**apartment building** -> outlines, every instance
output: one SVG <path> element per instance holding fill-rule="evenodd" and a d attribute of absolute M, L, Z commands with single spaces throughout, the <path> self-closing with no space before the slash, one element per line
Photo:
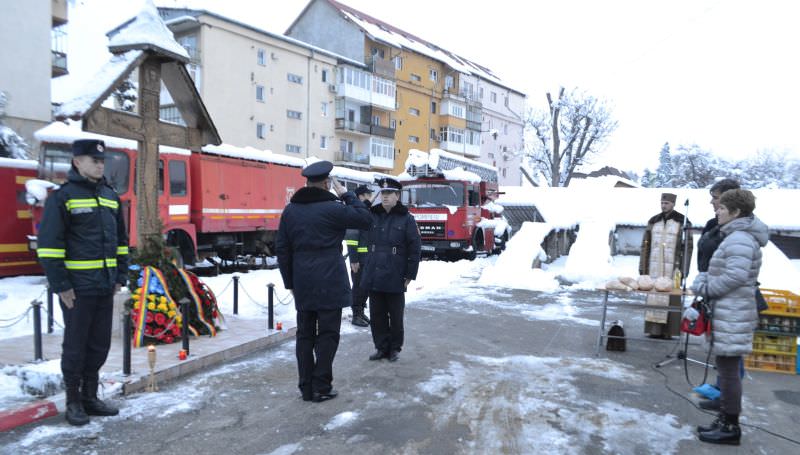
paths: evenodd
<path fill-rule="evenodd" d="M 179 43 L 186 48 L 191 58 L 189 69 L 197 88 L 225 143 L 304 158 L 312 156 L 327 160 L 336 160 L 338 147 L 334 118 L 336 110 L 336 67 L 339 62 L 349 63 L 347 59 L 324 50 L 281 35 L 270 33 L 205 10 L 177 8 L 159 8 L 159 13 Z M 181 123 L 181 118 L 167 93 L 161 93 L 161 120 Z M 351 61 L 353 68 L 364 68 L 363 62 Z"/>
<path fill-rule="evenodd" d="M 67 74 L 66 29 L 68 18 L 67 0 L 29 0 L 25 1 L 3 1 L 0 17 L 0 60 L 4 63 L 0 73 L 0 114 L 4 123 L 24 138 L 30 147 L 31 154 L 35 156 L 38 145 L 32 133 L 48 124 L 52 116 L 50 79 Z"/>
<path fill-rule="evenodd" d="M 372 73 L 383 71 L 382 75 L 394 81 L 396 86 L 396 108 L 390 120 L 390 127 L 395 129 L 393 173 L 402 172 L 409 150 L 439 148 L 498 166 L 502 184 L 518 185 L 521 178 L 517 160 L 515 166 L 510 157 L 515 157 L 522 152 L 522 118 L 525 95 L 508 87 L 488 69 L 380 20 L 333 0 L 312 0 L 288 29 L 286 35 L 322 47 L 352 60 L 364 62 Z M 510 94 L 496 102 L 486 101 L 488 107 L 484 109 L 481 88 L 484 96 Z M 502 160 L 502 150 L 509 159 Z"/>

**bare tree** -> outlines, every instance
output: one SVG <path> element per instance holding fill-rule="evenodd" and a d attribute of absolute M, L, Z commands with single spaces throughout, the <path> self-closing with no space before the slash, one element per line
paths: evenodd
<path fill-rule="evenodd" d="M 617 122 L 613 120 L 606 102 L 574 89 L 568 94 L 563 87 L 559 89 L 558 98 L 554 100 L 551 93 L 547 92 L 548 111 L 531 110 L 526 121 L 526 126 L 537 138 L 528 148 L 526 153 L 534 165 L 549 181 L 551 186 L 567 186 L 576 168 L 587 160 L 588 156 L 597 152 L 617 126 Z"/>

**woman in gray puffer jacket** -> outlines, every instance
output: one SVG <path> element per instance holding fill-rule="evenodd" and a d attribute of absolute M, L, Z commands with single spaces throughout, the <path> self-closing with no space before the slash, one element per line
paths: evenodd
<path fill-rule="evenodd" d="M 724 192 L 720 199 L 720 205 L 716 212 L 724 239 L 712 256 L 707 273 L 700 273 L 691 287 L 696 294 L 704 296 L 711 302 L 713 310 L 712 325 L 712 344 L 721 392 L 721 415 L 709 426 L 698 426 L 699 440 L 713 443 L 739 445 L 741 435 L 738 420 L 741 409 L 742 386 L 739 368 L 741 357 L 752 351 L 753 331 L 757 325 L 758 316 L 755 298 L 756 284 L 762 260 L 761 247 L 765 246 L 769 238 L 768 227 L 752 214 L 755 207 L 755 198 L 750 191 L 738 189 Z"/>

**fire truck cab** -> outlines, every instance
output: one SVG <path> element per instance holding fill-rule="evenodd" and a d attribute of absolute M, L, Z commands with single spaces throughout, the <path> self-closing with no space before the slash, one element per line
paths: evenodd
<path fill-rule="evenodd" d="M 400 176 L 404 186 L 401 198 L 402 203 L 407 206 L 417 222 L 421 234 L 423 255 L 455 260 L 465 258 L 471 260 L 481 253 L 487 254 L 502 251 L 511 230 L 500 215 L 502 209 L 491 202 L 498 196 L 497 172 L 494 167 L 434 148 L 430 153 L 411 149 L 406 166 L 406 173 Z"/>

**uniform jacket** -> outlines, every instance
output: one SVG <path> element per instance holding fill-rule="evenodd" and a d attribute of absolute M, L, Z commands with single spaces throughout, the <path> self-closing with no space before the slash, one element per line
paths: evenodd
<path fill-rule="evenodd" d="M 707 222 L 702 232 L 701 237 L 698 241 L 698 250 L 697 254 L 698 268 L 698 272 L 707 272 L 711 257 L 722 241 L 724 237 L 721 231 L 716 216 Z"/>
<path fill-rule="evenodd" d="M 688 271 L 681 268 L 684 248 L 682 241 L 683 236 L 681 231 L 684 220 L 684 215 L 674 210 L 667 214 L 660 213 L 652 217 L 648 222 L 642 241 L 640 254 L 639 271 L 640 275 L 649 275 L 654 277 L 665 276 L 672 278 L 673 270 L 680 269 L 685 277 Z M 660 254 L 660 249 L 654 252 L 655 248 L 660 248 L 660 239 L 654 237 L 654 230 L 669 231 L 670 229 L 676 232 L 675 236 L 667 242 L 665 249 L 673 254 L 665 254 L 663 269 L 663 276 L 660 270 L 652 270 L 651 261 L 656 254 Z M 693 250 L 693 244 L 691 231 L 687 229 L 688 245 L 688 257 L 691 258 Z M 691 227 L 691 223 L 687 221 L 687 227 Z"/>
<path fill-rule="evenodd" d="M 372 223 L 369 231 L 363 232 L 359 244 L 366 245 L 369 252 L 364 265 L 360 286 L 367 291 L 373 291 L 393 293 L 405 293 L 405 279 L 416 280 L 421 254 L 421 237 L 414 218 L 405 206 L 398 202 L 388 214 L 380 203 L 370 209 L 372 217 Z"/>
<path fill-rule="evenodd" d="M 769 237 L 768 227 L 755 216 L 734 219 L 720 228 L 724 238 L 711 258 L 707 273 L 699 273 L 691 288 L 698 294 L 707 296 L 713 306 L 712 326 L 713 342 L 713 349 L 716 355 L 735 356 L 747 354 L 752 350 L 753 331 L 757 325 L 758 317 L 755 299 L 756 284 L 762 260 L 761 248 L 766 245 Z"/>
<path fill-rule="evenodd" d="M 359 243 L 361 238 L 361 231 L 357 229 L 347 229 L 345 236 L 345 241 L 348 251 L 348 256 L 350 264 L 357 263 L 362 263 L 366 260 L 367 249 L 366 245 L 362 245 Z"/>
<path fill-rule="evenodd" d="M 47 198 L 37 238 L 37 254 L 46 274 L 50 288 L 57 293 L 73 288 L 77 294 L 92 295 L 105 295 L 113 293 L 115 284 L 125 285 L 127 281 L 128 259 L 128 238 L 118 195 L 103 179 L 96 184 L 81 176 L 73 167 L 68 174 L 68 181 Z"/>
<path fill-rule="evenodd" d="M 304 187 L 297 191 L 282 213 L 276 240 L 276 251 L 281 275 L 286 289 L 293 289 L 296 311 L 311 311 L 337 309 L 352 306 L 352 297 L 349 278 L 342 253 L 342 243 L 347 229 L 365 229 L 369 227 L 370 217 L 366 208 L 351 191 L 346 193 L 340 199 L 328 191 L 314 187 Z"/>

